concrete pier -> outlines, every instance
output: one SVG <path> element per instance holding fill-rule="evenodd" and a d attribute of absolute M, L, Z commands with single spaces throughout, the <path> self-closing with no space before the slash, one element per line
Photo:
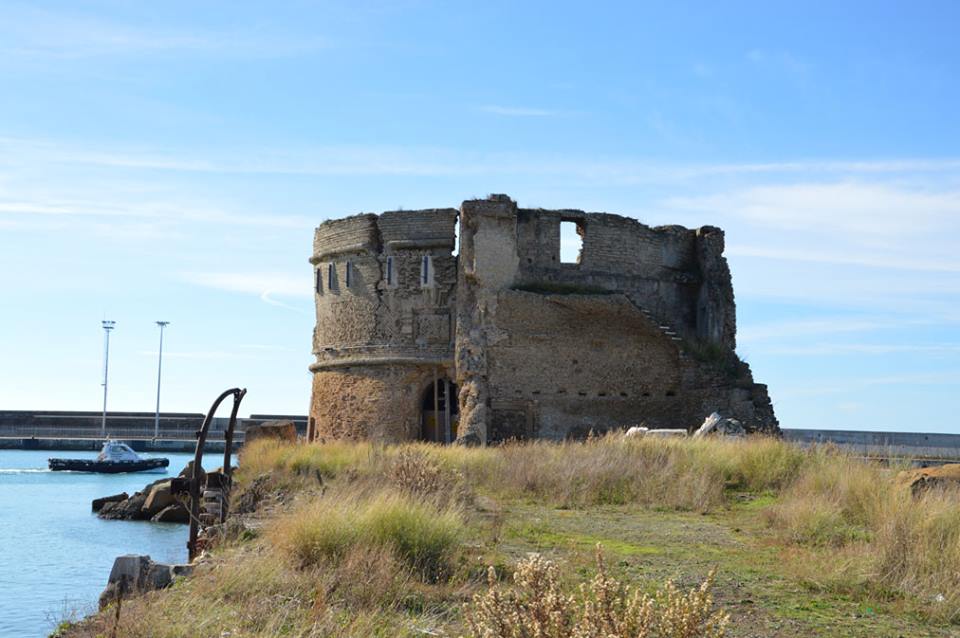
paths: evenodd
<path fill-rule="evenodd" d="M 101 426 L 101 413 L 72 411 L 0 411 L 0 449 L 87 450 L 100 450 L 104 439 Z M 165 452 L 189 452 L 195 449 L 197 435 L 205 415 L 198 413 L 161 413 L 158 436 L 154 438 L 155 414 L 146 412 L 112 412 L 107 415 L 106 437 L 127 442 L 135 451 Z M 253 414 L 246 418 L 239 418 L 233 440 L 236 446 L 242 445 L 245 431 L 248 426 L 274 420 L 289 420 L 295 423 L 299 434 L 306 434 L 306 416 Z M 210 453 L 224 450 L 224 431 L 228 423 L 226 417 L 216 417 L 211 425 L 205 449 Z"/>

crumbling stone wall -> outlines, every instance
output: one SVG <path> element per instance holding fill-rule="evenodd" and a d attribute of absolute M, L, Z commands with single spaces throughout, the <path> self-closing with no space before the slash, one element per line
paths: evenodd
<path fill-rule="evenodd" d="M 420 399 L 426 387 L 433 381 L 433 366 L 404 363 L 377 363 L 318 369 L 314 372 L 310 416 L 316 420 L 317 437 L 327 439 L 369 439 L 395 442 L 418 439 L 420 434 Z"/>
<path fill-rule="evenodd" d="M 454 227 L 458 213 L 454 208 L 417 211 L 393 211 L 380 215 L 366 214 L 325 222 L 316 229 L 313 256 L 317 325 L 314 331 L 313 351 L 316 361 L 309 367 L 314 375 L 310 411 L 316 436 L 404 440 L 418 437 L 420 424 L 420 397 L 435 375 L 451 378 L 453 328 L 452 308 L 455 298 L 457 276 Z M 427 282 L 423 280 L 424 258 L 429 258 Z"/>
<path fill-rule="evenodd" d="M 519 209 L 506 195 L 464 202 L 461 208 L 367 214 L 323 223 L 316 231 L 312 261 L 322 285 L 318 285 L 311 410 L 318 436 L 399 439 L 419 437 L 421 397 L 436 375 L 453 380 L 459 386 L 460 438 L 478 443 L 516 437 L 563 438 L 642 422 L 655 427 L 695 428 L 713 410 L 741 419 L 751 430 L 778 431 L 766 386 L 754 383 L 749 367 L 735 355 L 735 304 L 720 228 L 649 227 L 631 218 L 572 210 Z M 575 222 L 583 244 L 578 263 L 560 263 L 560 223 Z M 460 254 L 454 255 L 454 225 L 459 218 Z M 430 282 L 423 281 L 424 258 L 430 261 Z"/>

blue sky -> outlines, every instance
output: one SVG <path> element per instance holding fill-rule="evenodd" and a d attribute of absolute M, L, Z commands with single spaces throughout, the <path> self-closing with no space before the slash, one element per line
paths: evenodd
<path fill-rule="evenodd" d="M 312 302 L 309 257 L 312 228 L 323 219 L 364 211 L 458 205 L 464 199 L 504 191 L 524 206 L 569 207 L 628 214 L 650 224 L 718 225 L 725 228 L 738 305 L 740 353 L 769 386 L 780 421 L 788 427 L 958 431 L 951 417 L 960 385 L 960 83 L 960 4 L 953 2 L 675 2 L 671 3 L 421 2 L 132 3 L 119 1 L 0 3 L 0 409 L 100 409 L 101 318 L 117 320 L 111 351 L 111 408 L 150 411 L 154 403 L 158 319 L 167 319 L 163 409 L 201 412 L 221 389 L 238 383 L 250 388 L 244 411 L 305 413 L 308 401 Z"/>

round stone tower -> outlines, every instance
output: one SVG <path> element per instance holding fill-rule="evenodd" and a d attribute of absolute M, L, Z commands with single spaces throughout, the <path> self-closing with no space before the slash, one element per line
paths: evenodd
<path fill-rule="evenodd" d="M 458 211 L 453 208 L 366 214 L 324 222 L 316 229 L 312 258 L 317 319 L 313 339 L 314 362 L 310 367 L 313 377 L 309 427 L 312 438 L 371 438 L 390 441 L 422 439 L 447 442 L 456 438 L 457 404 L 453 365 L 453 312 L 457 280 L 455 249 L 455 227 Z"/>

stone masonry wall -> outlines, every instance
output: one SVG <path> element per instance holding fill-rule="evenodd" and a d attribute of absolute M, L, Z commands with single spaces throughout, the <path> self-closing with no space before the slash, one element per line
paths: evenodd
<path fill-rule="evenodd" d="M 644 422 L 655 427 L 687 427 L 682 409 L 682 365 L 678 347 L 622 295 L 546 295 L 507 290 L 499 294 L 497 325 L 504 337 L 489 345 L 488 358 L 492 412 L 490 439 L 543 437 L 554 438 L 585 435 L 589 430 L 603 431 L 619 426 L 637 423 L 641 414 Z M 523 423 L 524 429 L 517 431 L 516 423 Z"/>
<path fill-rule="evenodd" d="M 420 426 L 420 399 L 425 389 L 432 381 L 433 369 L 428 366 L 406 365 L 361 365 L 321 370 L 314 373 L 310 411 L 310 416 L 315 419 L 317 436 L 321 439 L 370 439 L 394 442 L 418 439 Z"/>
<path fill-rule="evenodd" d="M 452 379 L 453 306 L 457 279 L 457 260 L 451 253 L 455 243 L 454 227 L 457 216 L 456 209 L 435 209 L 420 211 L 393 211 L 378 215 L 366 214 L 323 223 L 316 229 L 313 256 L 317 324 L 313 334 L 314 374 L 310 412 L 318 436 L 404 440 L 419 436 L 420 396 L 436 371 Z M 423 281 L 424 258 L 429 258 L 429 281 Z"/>
<path fill-rule="evenodd" d="M 776 432 L 778 426 L 766 387 L 754 382 L 749 367 L 735 356 L 735 305 L 722 230 L 709 226 L 693 230 L 675 226 L 649 227 L 631 218 L 572 210 L 519 209 L 507 196 L 464 202 L 461 208 L 367 214 L 325 222 L 317 228 L 311 262 L 315 265 L 317 321 L 314 337 L 314 379 L 310 413 L 319 436 L 401 440 L 419 437 L 421 400 L 436 374 L 457 383 L 461 440 L 479 443 L 517 437 L 562 438 L 642 423 L 655 427 L 694 428 L 714 409 L 742 420 L 749 429 Z M 574 222 L 584 243 L 577 264 L 560 262 L 560 224 Z M 460 223 L 460 255 L 454 255 L 454 224 Z M 429 281 L 423 281 L 425 258 L 429 263 Z"/>

